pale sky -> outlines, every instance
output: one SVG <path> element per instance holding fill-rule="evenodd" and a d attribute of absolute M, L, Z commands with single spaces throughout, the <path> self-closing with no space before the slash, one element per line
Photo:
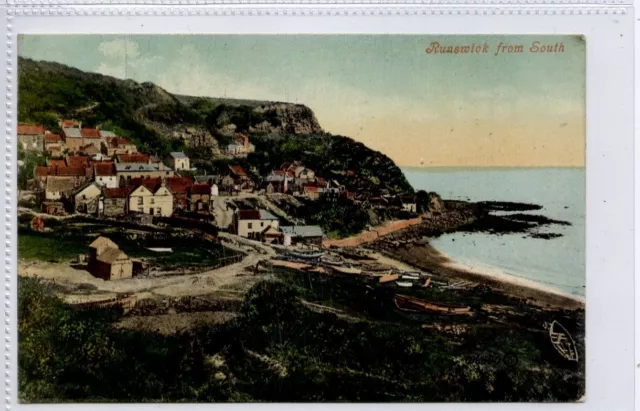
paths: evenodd
<path fill-rule="evenodd" d="M 87 71 L 136 80 L 153 82 L 173 93 L 189 95 L 297 102 L 311 107 L 325 131 L 351 137 L 386 154 L 401 166 L 584 166 L 585 148 L 585 43 L 577 36 L 469 36 L 339 35 L 163 36 L 32 35 L 19 38 L 19 55 L 37 60 L 55 61 Z M 489 53 L 460 55 L 424 53 L 433 40 L 445 45 L 488 44 Z M 527 50 L 536 39 L 546 44 L 564 43 L 564 53 L 531 53 Z M 493 55 L 499 42 L 524 45 L 525 53 Z"/>

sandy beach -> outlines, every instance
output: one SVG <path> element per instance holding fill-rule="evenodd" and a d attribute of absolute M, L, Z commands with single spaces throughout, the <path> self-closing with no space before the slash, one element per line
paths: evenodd
<path fill-rule="evenodd" d="M 446 277 L 470 281 L 488 286 L 495 290 L 516 298 L 524 299 L 534 305 L 571 309 L 585 309 L 585 300 L 577 296 L 570 295 L 543 285 L 534 281 L 510 275 L 489 267 L 475 266 L 455 261 L 443 253 L 427 243 L 408 243 L 394 247 L 382 247 L 379 243 L 376 248 L 388 256 L 415 267 Z"/>

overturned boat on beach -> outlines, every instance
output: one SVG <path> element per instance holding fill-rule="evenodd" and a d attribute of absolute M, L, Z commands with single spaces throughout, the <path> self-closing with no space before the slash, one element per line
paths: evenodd
<path fill-rule="evenodd" d="M 564 358 L 570 361 L 577 362 L 579 357 L 576 344 L 568 331 L 557 321 L 553 321 L 548 327 L 550 339 L 552 344 L 558 353 Z"/>
<path fill-rule="evenodd" d="M 471 315 L 471 308 L 468 306 L 460 304 L 455 304 L 435 302 L 431 302 L 406 295 L 396 294 L 394 297 L 394 302 L 397 308 L 402 311 L 413 312 L 425 312 L 449 315 Z"/>
<path fill-rule="evenodd" d="M 318 259 L 324 256 L 326 252 L 322 251 L 313 251 L 309 252 L 299 251 L 288 251 L 283 254 L 287 256 L 298 259 L 307 260 L 311 260 Z"/>

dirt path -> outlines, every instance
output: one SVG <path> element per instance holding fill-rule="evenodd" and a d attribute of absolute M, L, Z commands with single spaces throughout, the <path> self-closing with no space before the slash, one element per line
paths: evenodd
<path fill-rule="evenodd" d="M 216 291 L 233 286 L 240 286 L 244 283 L 250 283 L 255 279 L 244 270 L 269 257 L 265 255 L 256 253 L 250 253 L 241 262 L 201 273 L 181 276 L 146 278 L 135 278 L 117 281 L 105 281 L 93 276 L 86 270 L 74 268 L 66 264 L 56 264 L 37 262 L 19 262 L 18 275 L 30 277 L 35 276 L 51 280 L 63 289 L 62 293 L 67 301 L 74 302 L 89 301 L 114 297 L 118 294 L 127 294 L 136 295 L 140 298 L 159 297 L 177 297 L 209 294 Z"/>

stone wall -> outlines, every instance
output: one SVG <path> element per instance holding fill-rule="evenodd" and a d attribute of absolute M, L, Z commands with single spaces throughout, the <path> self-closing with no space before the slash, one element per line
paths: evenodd
<path fill-rule="evenodd" d="M 120 216 L 125 214 L 125 210 L 126 200 L 125 198 L 109 198 L 104 200 L 104 217 L 111 217 Z"/>

